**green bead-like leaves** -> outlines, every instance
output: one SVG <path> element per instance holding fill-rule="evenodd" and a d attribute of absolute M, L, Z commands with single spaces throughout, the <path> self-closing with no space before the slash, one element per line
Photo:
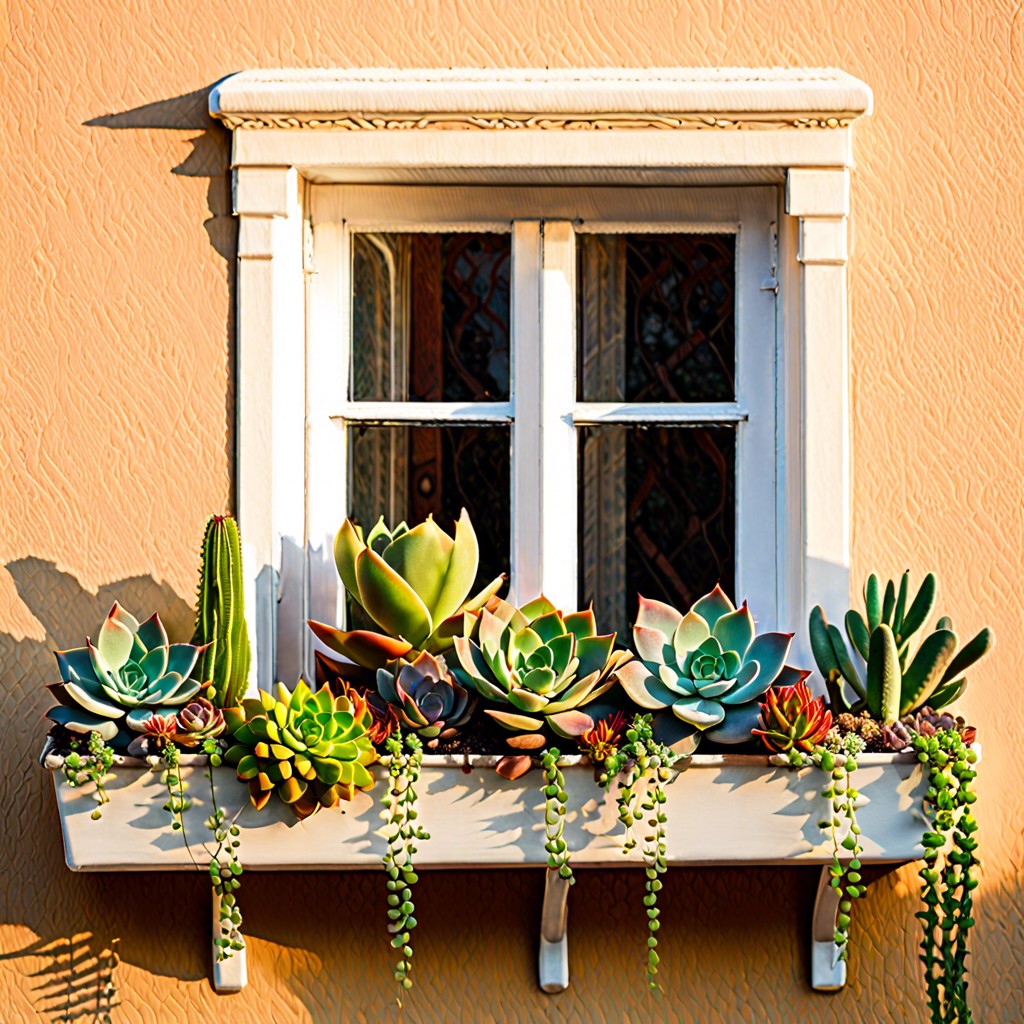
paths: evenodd
<path fill-rule="evenodd" d="M 691 752 L 702 734 L 717 742 L 732 744 L 749 741 L 759 716 L 758 699 L 775 683 L 795 683 L 801 675 L 785 664 L 793 634 L 767 632 L 756 636 L 753 618 L 745 602 L 738 610 L 719 586 L 698 600 L 685 615 L 668 605 L 641 597 L 632 639 L 640 660 L 627 663 L 618 674 L 624 689 L 637 705 L 663 714 L 655 714 L 656 734 L 679 751 Z"/>

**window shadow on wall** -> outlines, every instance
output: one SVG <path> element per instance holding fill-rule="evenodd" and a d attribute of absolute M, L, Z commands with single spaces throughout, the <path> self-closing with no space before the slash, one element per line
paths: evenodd
<path fill-rule="evenodd" d="M 237 275 L 237 224 L 232 212 L 231 133 L 209 115 L 208 104 L 209 93 L 215 83 L 176 97 L 160 100 L 122 112 L 102 114 L 83 122 L 88 127 L 116 130 L 197 132 L 189 141 L 191 152 L 185 160 L 169 169 L 173 175 L 207 180 L 207 205 L 210 216 L 202 223 L 212 247 L 226 262 L 228 301 L 224 311 L 228 385 L 224 406 L 228 455 L 233 466 L 235 453 L 235 391 L 236 369 L 235 320 Z M 231 508 L 235 504 L 232 481 Z"/>

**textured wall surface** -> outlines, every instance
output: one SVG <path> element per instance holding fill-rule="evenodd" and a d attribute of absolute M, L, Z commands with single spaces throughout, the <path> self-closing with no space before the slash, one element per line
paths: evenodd
<path fill-rule="evenodd" d="M 115 597 L 137 608 L 159 608 L 184 633 L 194 586 L 193 555 L 205 515 L 230 503 L 234 230 L 230 216 L 227 134 L 205 116 L 205 90 L 222 75 L 247 67 L 293 65 L 838 65 L 874 87 L 877 112 L 857 127 L 852 266 L 855 572 L 939 569 L 944 600 L 966 630 L 991 622 L 1000 640 L 964 705 L 984 736 L 985 762 L 979 783 L 984 862 L 971 980 L 980 1022 L 1022 1020 L 1024 801 L 1012 750 L 1024 743 L 1020 583 L 1022 554 L 1022 304 L 1024 129 L 1020 117 L 1024 24 L 1018 2 L 769 0 L 592 0 L 330 0 L 264 2 L 0 0 L 0 139 L 3 173 L 0 388 L 0 788 L 0 1021 L 96 1020 L 113 980 L 114 1021 L 378 1021 L 393 1015 L 379 876 L 249 876 L 244 890 L 251 984 L 242 995 L 216 998 L 208 984 L 208 894 L 200 878 L 73 876 L 64 868 L 49 780 L 31 765 L 42 734 L 51 647 L 81 642 Z M 922 1021 L 915 927 L 916 875 L 908 868 L 881 879 L 857 914 L 848 989 L 832 998 L 810 992 L 806 946 L 814 871 L 678 871 L 671 874 L 662 915 L 664 1000 L 649 1002 L 642 984 L 641 878 L 620 872 L 583 876 L 571 899 L 572 989 L 552 999 L 535 990 L 534 957 L 542 878 L 524 873 L 430 875 L 421 885 L 416 990 L 404 1014 L 410 1021 L 739 1022 Z"/>

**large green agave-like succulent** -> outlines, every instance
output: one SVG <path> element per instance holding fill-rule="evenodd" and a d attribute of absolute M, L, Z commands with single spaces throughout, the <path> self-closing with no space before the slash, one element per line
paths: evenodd
<path fill-rule="evenodd" d="M 774 683 L 796 683 L 800 673 L 785 664 L 793 634 L 769 631 L 756 636 L 754 622 L 745 602 L 738 610 L 719 586 L 699 599 L 685 615 L 667 604 L 641 597 L 632 639 L 640 659 L 624 666 L 618 677 L 628 696 L 642 708 L 671 713 L 654 716 L 658 737 L 683 752 L 693 751 L 702 735 L 715 742 L 732 744 L 749 741 L 758 721 L 760 708 L 757 701 Z"/>
<path fill-rule="evenodd" d="M 367 734 L 373 720 L 365 701 L 334 695 L 326 685 L 314 693 L 301 679 L 292 692 L 279 682 L 275 695 L 262 690 L 258 697 L 244 700 L 241 709 L 226 709 L 225 717 L 233 734 L 233 742 L 224 759 L 235 765 L 239 779 L 248 783 L 252 805 L 261 810 L 274 792 L 302 819 L 323 807 L 335 806 L 341 799 L 351 800 L 356 789 L 370 789 L 375 781 L 368 767 L 378 756 Z"/>
<path fill-rule="evenodd" d="M 361 527 L 345 519 L 333 544 L 336 566 L 346 589 L 384 633 L 367 630 L 343 631 L 311 620 L 308 625 L 321 641 L 359 666 L 375 670 L 394 660 L 422 650 L 438 653 L 451 647 L 453 637 L 468 632 L 474 615 L 500 587 L 505 577 L 499 576 L 471 599 L 470 592 L 476 579 L 479 561 L 479 544 L 467 512 L 463 508 L 452 538 L 436 525 L 432 516 L 410 529 L 404 521 L 389 531 L 382 516 L 364 539 Z"/>
<path fill-rule="evenodd" d="M 593 717 L 581 710 L 614 685 L 617 673 L 631 656 L 628 651 L 614 650 L 615 634 L 598 635 L 592 609 L 565 615 L 543 596 L 517 609 L 503 600 L 494 601 L 480 613 L 478 643 L 467 637 L 455 637 L 454 644 L 461 667 L 453 670 L 462 683 L 473 688 L 486 700 L 505 707 L 484 709 L 496 722 L 510 731 L 532 734 L 547 725 L 555 734 L 567 738 L 577 737 L 594 726 Z"/>
<path fill-rule="evenodd" d="M 124 727 L 140 732 L 151 715 L 171 716 L 199 691 L 200 681 L 189 678 L 204 648 L 187 643 L 171 644 L 157 614 L 142 623 L 115 602 L 99 631 L 95 647 L 88 638 L 85 647 L 55 652 L 62 680 L 47 687 L 60 703 L 46 715 L 50 720 L 73 732 L 84 734 L 94 731 L 118 749 L 126 748 L 131 738 Z"/>

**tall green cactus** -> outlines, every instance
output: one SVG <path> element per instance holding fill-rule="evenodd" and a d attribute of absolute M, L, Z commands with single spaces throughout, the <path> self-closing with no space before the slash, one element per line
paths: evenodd
<path fill-rule="evenodd" d="M 828 623 L 820 606 L 813 608 L 809 624 L 811 648 L 818 667 L 825 680 L 833 712 L 867 710 L 875 719 L 891 724 L 901 717 L 927 705 L 937 709 L 954 702 L 968 685 L 963 673 L 987 653 L 995 640 L 990 629 L 985 628 L 958 652 L 958 638 L 948 617 L 939 619 L 934 630 L 921 641 L 911 657 L 911 643 L 933 611 L 937 592 L 936 575 L 928 573 L 909 606 L 909 572 L 905 572 L 898 586 L 890 579 L 883 590 L 877 574 L 870 574 L 864 587 L 865 615 L 854 609 L 847 611 L 844 621 L 852 655 L 839 628 Z M 854 699 L 848 699 L 844 683 L 853 691 Z M 859 660 L 863 670 L 854 663 Z"/>
<path fill-rule="evenodd" d="M 212 682 L 214 689 L 213 702 L 220 707 L 233 707 L 238 705 L 247 687 L 251 656 L 244 606 L 242 563 L 239 533 L 235 520 L 229 516 L 211 516 L 207 522 L 201 550 L 201 569 L 194 643 L 209 645 L 195 668 L 202 682 Z"/>

